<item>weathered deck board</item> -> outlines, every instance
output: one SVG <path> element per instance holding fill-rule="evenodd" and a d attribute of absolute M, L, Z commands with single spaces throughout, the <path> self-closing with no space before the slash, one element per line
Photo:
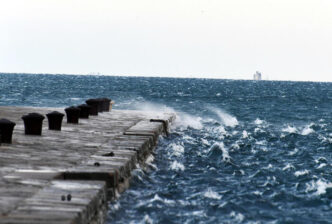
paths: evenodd
<path fill-rule="evenodd" d="M 42 136 L 32 136 L 24 134 L 24 126 L 21 116 L 35 111 L 44 115 L 55 110 L 65 113 L 63 108 L 2 107 L 0 108 L 0 117 L 16 122 L 13 137 L 12 144 L 0 144 L 0 224 L 7 223 L 46 223 L 50 224 L 61 223 L 103 223 L 107 207 L 107 201 L 116 194 L 116 191 L 122 192 L 128 185 L 131 172 L 135 168 L 137 163 L 143 163 L 157 143 L 159 137 L 165 130 L 165 126 L 174 120 L 174 114 L 160 114 L 135 111 L 114 111 L 101 113 L 97 116 L 92 116 L 88 119 L 80 119 L 78 124 L 67 124 L 65 116 L 61 131 L 48 130 L 48 122 L 46 117 L 43 123 Z M 63 201 L 61 196 L 71 194 L 71 201 Z"/>

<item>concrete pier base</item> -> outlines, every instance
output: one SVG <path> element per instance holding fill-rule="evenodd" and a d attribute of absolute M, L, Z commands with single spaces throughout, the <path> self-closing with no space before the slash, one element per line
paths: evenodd
<path fill-rule="evenodd" d="M 144 164 L 145 159 L 152 151 L 158 142 L 158 137 L 167 132 L 168 126 L 175 118 L 175 114 L 160 114 L 135 111 L 122 111 L 116 110 L 101 113 L 97 116 L 92 116 L 88 119 L 80 119 L 78 124 L 67 123 L 64 117 L 61 131 L 48 130 L 47 118 L 43 122 L 42 136 L 25 135 L 23 121 L 21 117 L 26 114 L 36 112 L 45 115 L 50 112 L 57 111 L 64 113 L 64 108 L 4 107 L 0 107 L 0 118 L 6 118 L 16 123 L 11 144 L 1 143 L 0 148 L 0 224 L 7 223 L 32 223 L 36 224 L 45 223 L 49 224 L 76 223 L 104 223 L 108 207 L 108 201 L 114 199 L 117 192 L 123 192 L 129 185 L 129 179 L 132 171 L 138 163 Z"/>

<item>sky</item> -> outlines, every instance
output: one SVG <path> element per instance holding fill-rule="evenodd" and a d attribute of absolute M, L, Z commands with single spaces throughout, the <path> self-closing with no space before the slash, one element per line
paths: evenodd
<path fill-rule="evenodd" d="M 317 81 L 332 81 L 332 0 L 151 0 L 0 0 L 0 72 L 83 74 L 99 73 L 105 75 L 218 78 L 226 79 L 252 79 L 256 69 L 262 73 L 263 79 L 276 80 Z"/>

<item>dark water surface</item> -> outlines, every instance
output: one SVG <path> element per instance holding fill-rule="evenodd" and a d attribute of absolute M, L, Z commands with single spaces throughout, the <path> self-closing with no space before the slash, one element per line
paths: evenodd
<path fill-rule="evenodd" d="M 136 109 L 175 112 L 178 116 L 170 137 L 161 139 L 155 155 L 150 157 L 148 169 L 135 169 L 130 189 L 123 194 L 117 202 L 110 204 L 108 223 L 332 223 L 332 83 L 253 81 L 218 80 L 204 79 L 142 78 L 88 76 L 41 75 L 0 74 L 0 105 L 52 106 L 67 106 L 81 103 L 88 97 L 110 97 L 116 101 L 114 109 Z"/>

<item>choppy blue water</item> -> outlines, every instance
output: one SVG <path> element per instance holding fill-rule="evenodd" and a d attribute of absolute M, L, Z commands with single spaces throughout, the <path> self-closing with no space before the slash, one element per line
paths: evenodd
<path fill-rule="evenodd" d="M 135 169 L 130 189 L 123 194 L 117 202 L 110 204 L 108 223 L 332 223 L 332 83 L 291 82 L 214 80 L 203 79 L 142 78 L 51 75 L 17 75 L 0 74 L 0 105 L 53 106 L 67 106 L 81 103 L 88 97 L 110 97 L 116 101 L 114 109 L 138 109 L 176 112 L 178 116 L 170 137 L 161 139 L 147 170 Z"/>

